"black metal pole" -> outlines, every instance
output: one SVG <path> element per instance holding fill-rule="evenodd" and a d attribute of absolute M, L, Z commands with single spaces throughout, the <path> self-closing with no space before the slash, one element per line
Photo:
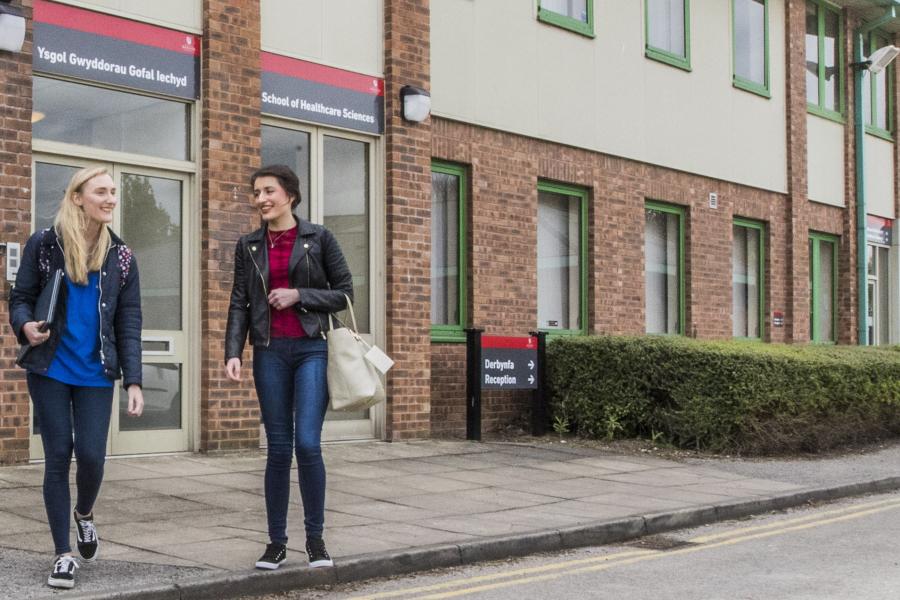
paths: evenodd
<path fill-rule="evenodd" d="M 532 433 L 533 436 L 543 436 L 546 432 L 549 418 L 547 408 L 547 402 L 545 390 L 546 370 L 545 371 L 546 357 L 546 338 L 547 332 L 539 331 L 529 333 L 537 338 L 537 388 L 532 391 L 532 413 L 531 417 Z"/>
<path fill-rule="evenodd" d="M 482 404 L 481 391 L 481 335 L 484 330 L 479 328 L 465 328 L 467 341 L 466 360 L 466 440 L 481 441 L 481 408 Z"/>

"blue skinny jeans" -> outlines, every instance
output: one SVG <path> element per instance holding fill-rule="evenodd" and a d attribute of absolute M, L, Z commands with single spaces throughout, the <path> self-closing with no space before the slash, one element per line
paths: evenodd
<path fill-rule="evenodd" d="M 290 473 L 294 452 L 297 458 L 300 491 L 304 512 L 304 524 L 307 537 L 321 537 L 324 529 L 326 475 L 321 450 L 321 433 L 328 402 L 326 371 L 327 359 L 327 343 L 321 337 L 305 338 L 273 338 L 268 348 L 260 346 L 254 348 L 253 373 L 268 445 L 264 487 L 270 541 L 276 543 L 287 544 L 287 516 L 290 493 Z"/>
<path fill-rule="evenodd" d="M 40 425 L 40 431 L 45 458 L 43 497 L 56 555 L 70 552 L 71 498 L 69 484 L 69 474 L 73 450 L 77 460 L 76 479 L 77 496 L 75 510 L 82 515 L 90 515 L 100 490 L 104 472 L 106 446 L 110 421 L 113 387 L 88 387 L 65 384 L 54 379 L 28 372 L 27 384 Z"/>

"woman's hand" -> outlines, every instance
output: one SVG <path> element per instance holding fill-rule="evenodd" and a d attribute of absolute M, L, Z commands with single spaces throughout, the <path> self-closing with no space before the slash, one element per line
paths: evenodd
<path fill-rule="evenodd" d="M 241 362 L 240 358 L 234 357 L 227 361 L 225 369 L 226 375 L 230 380 L 237 382 L 241 382 Z"/>
<path fill-rule="evenodd" d="M 134 417 L 139 417 L 143 413 L 144 401 L 142 391 L 142 389 L 139 385 L 133 384 L 127 388 L 128 400 L 128 406 L 127 415 Z"/>
<path fill-rule="evenodd" d="M 268 295 L 268 301 L 271 306 L 277 310 L 283 310 L 299 302 L 300 298 L 300 294 L 297 289 L 289 288 L 279 288 L 271 291 Z"/>
<path fill-rule="evenodd" d="M 49 330 L 45 331 L 40 331 L 40 327 L 45 323 L 43 322 L 31 321 L 33 322 L 28 322 L 23 325 L 22 329 L 31 346 L 37 346 L 45 342 L 49 339 L 50 334 Z"/>

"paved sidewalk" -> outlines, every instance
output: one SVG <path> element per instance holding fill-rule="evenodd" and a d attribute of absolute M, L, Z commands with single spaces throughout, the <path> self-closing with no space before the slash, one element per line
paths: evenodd
<path fill-rule="evenodd" d="M 52 548 L 41 496 L 42 465 L 0 468 L 0 598 L 157 598 L 217 598 L 377 576 L 593 543 L 603 543 L 841 496 L 899 488 L 898 465 L 900 447 L 856 457 L 813 461 L 669 461 L 647 456 L 619 455 L 561 445 L 429 441 L 327 445 L 324 450 L 328 471 L 326 540 L 337 567 L 312 571 L 305 567 L 304 538 L 298 492 L 294 492 L 289 521 L 288 563 L 276 572 L 256 572 L 252 566 L 267 542 L 263 494 L 264 457 L 262 453 L 220 456 L 186 455 L 108 460 L 103 492 L 94 513 L 101 538 L 101 560 L 78 570 L 76 591 L 55 592 L 44 585 L 50 566 Z"/>

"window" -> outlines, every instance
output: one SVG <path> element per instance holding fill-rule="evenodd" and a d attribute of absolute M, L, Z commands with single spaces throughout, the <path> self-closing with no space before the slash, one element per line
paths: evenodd
<path fill-rule="evenodd" d="M 890 344 L 890 310 L 889 277 L 889 247 L 871 244 L 867 244 L 867 344 L 872 345 Z"/>
<path fill-rule="evenodd" d="M 466 271 L 465 267 L 466 237 L 465 201 L 467 188 L 465 168 L 447 163 L 434 162 L 432 166 L 431 307 L 431 329 L 433 341 L 465 341 L 466 309 Z"/>
<path fill-rule="evenodd" d="M 733 0 L 733 82 L 735 86 L 770 98 L 768 56 L 768 0 Z"/>
<path fill-rule="evenodd" d="M 863 71 L 863 102 L 864 122 L 868 133 L 881 136 L 891 140 L 891 136 L 894 103 L 893 98 L 894 66 L 892 62 L 887 68 L 874 76 L 867 70 Z M 878 49 L 889 44 L 888 38 L 878 33 L 873 32 L 867 41 L 866 56 L 870 55 Z"/>
<path fill-rule="evenodd" d="M 690 53 L 689 0 L 645 0 L 645 22 L 646 56 L 686 70 L 690 70 Z"/>
<path fill-rule="evenodd" d="M 806 7 L 806 82 L 808 107 L 810 112 L 840 121 L 843 111 L 843 53 L 842 49 L 843 39 L 840 29 L 840 16 L 837 11 L 817 1 L 807 0 Z"/>
<path fill-rule="evenodd" d="M 733 264 L 733 301 L 732 314 L 733 336 L 739 338 L 762 339 L 764 296 L 764 225 L 758 222 L 739 219 L 735 219 L 733 230 L 732 258 Z"/>
<path fill-rule="evenodd" d="M 586 333 L 587 307 L 587 268 L 586 257 L 587 221 L 587 192 L 583 189 L 540 181 L 538 185 L 537 293 L 538 325 L 540 329 L 560 333 Z"/>
<path fill-rule="evenodd" d="M 810 309 L 811 321 L 810 334 L 812 342 L 827 343 L 835 343 L 836 337 L 837 321 L 836 317 L 837 309 L 837 246 L 838 238 L 832 235 L 814 233 L 810 234 Z"/>
<path fill-rule="evenodd" d="M 684 209 L 675 206 L 654 202 L 648 202 L 645 211 L 645 292 L 646 332 L 653 334 L 683 334 L 685 329 L 684 318 Z"/>
<path fill-rule="evenodd" d="M 594 37 L 593 24 L 593 0 L 538 0 L 538 19 L 544 22 L 562 27 L 590 37 Z"/>

